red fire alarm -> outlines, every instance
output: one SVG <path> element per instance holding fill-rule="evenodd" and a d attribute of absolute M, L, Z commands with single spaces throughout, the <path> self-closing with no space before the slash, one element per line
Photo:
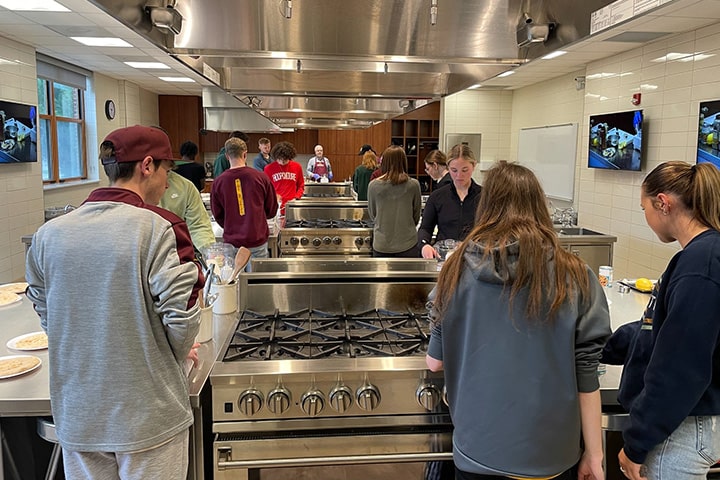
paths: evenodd
<path fill-rule="evenodd" d="M 641 104 L 641 93 L 636 93 L 632 95 L 631 103 L 636 106 Z"/>

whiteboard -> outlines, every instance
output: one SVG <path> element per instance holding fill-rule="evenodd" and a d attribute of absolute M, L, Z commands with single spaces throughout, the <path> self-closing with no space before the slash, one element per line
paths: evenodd
<path fill-rule="evenodd" d="M 534 172 L 540 181 L 546 195 L 551 198 L 573 201 L 577 143 L 577 137 L 578 123 L 538 127 L 521 129 L 519 133 L 518 152 L 518 163 L 528 167 Z"/>

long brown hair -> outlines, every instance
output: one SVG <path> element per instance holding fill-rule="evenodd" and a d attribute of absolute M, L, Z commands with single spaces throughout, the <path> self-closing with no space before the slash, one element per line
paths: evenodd
<path fill-rule="evenodd" d="M 651 171 L 644 180 L 642 186 L 643 193 L 647 196 L 653 197 L 661 193 L 671 193 L 677 196 L 688 211 L 692 213 L 693 217 L 705 226 L 720 231 L 720 199 L 717 194 L 720 190 L 720 170 L 711 163 L 701 163 L 694 165 L 679 161 L 669 161 L 661 164 Z"/>
<path fill-rule="evenodd" d="M 377 180 L 387 181 L 394 185 L 400 184 L 406 182 L 408 179 L 408 163 L 406 155 L 402 147 L 394 145 L 392 145 L 383 152 L 382 157 L 381 171 L 383 175 Z"/>
<path fill-rule="evenodd" d="M 519 253 L 514 278 L 508 278 L 506 286 L 510 288 L 510 310 L 513 301 L 522 288 L 527 288 L 528 298 L 525 314 L 530 322 L 541 323 L 552 322 L 558 310 L 566 300 L 579 291 L 581 298 L 588 298 L 590 285 L 586 266 L 581 260 L 563 249 L 553 228 L 544 193 L 537 179 L 531 170 L 521 165 L 503 162 L 495 165 L 487 172 L 477 210 L 475 225 L 458 249 L 446 262 L 439 276 L 435 305 L 440 318 L 449 307 L 463 271 L 465 262 L 464 255 L 469 246 L 476 243 L 482 249 L 484 259 L 493 255 L 496 265 L 503 271 L 509 270 L 508 246 L 514 243 L 518 245 Z M 548 268 L 548 259 L 554 257 L 554 268 Z M 543 316 L 548 298 L 550 302 L 547 316 Z"/>

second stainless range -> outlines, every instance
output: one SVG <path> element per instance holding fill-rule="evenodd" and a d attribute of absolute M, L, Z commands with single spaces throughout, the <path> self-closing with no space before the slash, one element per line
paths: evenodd
<path fill-rule="evenodd" d="M 320 200 L 312 199 L 302 199 L 289 202 L 286 207 L 285 223 L 279 234 L 280 251 L 282 256 L 309 255 L 371 255 L 373 224 L 369 216 L 366 202 L 343 199 Z"/>
<path fill-rule="evenodd" d="M 259 261 L 251 274 L 243 275 L 240 288 L 241 310 L 236 329 L 223 346 L 224 356 L 215 364 L 211 376 L 213 403 L 214 459 L 215 479 L 245 478 L 253 472 L 267 468 L 419 462 L 450 458 L 452 426 L 442 396 L 443 376 L 426 371 L 425 361 L 429 332 L 425 303 L 437 277 L 434 263 L 406 258 L 397 260 L 363 259 L 352 261 L 326 258 L 287 260 L 296 263 L 276 268 L 283 259 Z"/>

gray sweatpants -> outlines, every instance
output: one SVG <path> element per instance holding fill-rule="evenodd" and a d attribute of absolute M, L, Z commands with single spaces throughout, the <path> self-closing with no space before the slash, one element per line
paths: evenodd
<path fill-rule="evenodd" d="M 186 430 L 169 441 L 157 447 L 133 453 L 111 452 L 79 452 L 63 450 L 64 473 L 67 479 L 78 480 L 142 480 L 146 479 L 161 480 L 177 480 L 187 478 L 189 446 L 189 430 Z"/>

